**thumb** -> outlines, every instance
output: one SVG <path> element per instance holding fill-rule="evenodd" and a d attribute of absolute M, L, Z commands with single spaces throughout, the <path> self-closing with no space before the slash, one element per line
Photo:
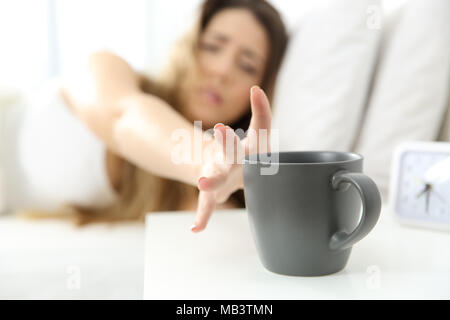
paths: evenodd
<path fill-rule="evenodd" d="M 271 118 L 271 112 L 269 100 L 263 90 L 257 86 L 253 86 L 251 90 L 251 95 L 250 95 L 252 115 L 247 136 L 245 140 L 245 154 L 249 156 L 249 154 L 266 152 L 270 151 L 270 142 Z M 260 141 L 265 139 L 268 141 Z"/>
<path fill-rule="evenodd" d="M 266 129 L 270 132 L 271 124 L 271 112 L 269 100 L 263 90 L 257 86 L 253 86 L 251 89 L 251 96 L 250 94 L 252 116 L 249 128 L 257 131 L 259 129 Z"/>

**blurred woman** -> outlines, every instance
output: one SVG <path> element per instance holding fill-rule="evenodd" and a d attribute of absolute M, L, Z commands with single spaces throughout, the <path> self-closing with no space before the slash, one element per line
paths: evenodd
<path fill-rule="evenodd" d="M 199 163 L 175 163 L 172 158 L 177 142 L 172 139 L 172 134 L 178 130 L 191 133 L 192 141 L 197 133 L 202 136 L 203 150 L 212 145 L 224 145 L 227 131 L 232 133 L 231 138 L 248 154 L 250 150 L 248 139 L 235 133 L 236 129 L 270 129 L 271 112 L 269 102 L 288 39 L 285 27 L 278 12 L 266 0 L 205 0 L 199 18 L 193 29 L 177 44 L 173 55 L 161 77 L 153 80 L 132 69 L 127 62 L 112 53 L 98 52 L 90 56 L 86 65 L 78 74 L 65 77 L 63 82 L 50 86 L 44 97 L 31 102 L 39 105 L 11 116 L 9 127 L 23 128 L 6 134 L 11 143 L 14 135 L 18 141 L 14 150 L 10 150 L 7 183 L 11 210 L 26 209 L 27 213 L 58 212 L 65 208 L 75 215 L 79 224 L 91 222 L 142 219 L 146 213 L 156 211 L 197 210 L 197 216 L 191 229 L 195 232 L 203 231 L 214 208 L 244 208 L 242 173 L 242 166 L 238 163 L 226 166 L 207 161 L 203 153 Z M 202 127 L 194 126 L 194 121 L 201 121 Z M 223 149 L 217 148 L 215 152 L 223 153 Z"/>

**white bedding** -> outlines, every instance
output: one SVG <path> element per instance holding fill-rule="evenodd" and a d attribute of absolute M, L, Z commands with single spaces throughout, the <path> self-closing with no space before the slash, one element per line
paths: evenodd
<path fill-rule="evenodd" d="M 0 218 L 0 299 L 142 299 L 144 268 L 144 223 L 125 223 L 115 226 L 104 224 L 93 225 L 78 229 L 68 222 L 51 220 L 41 221 L 29 221 L 8 216 Z"/>

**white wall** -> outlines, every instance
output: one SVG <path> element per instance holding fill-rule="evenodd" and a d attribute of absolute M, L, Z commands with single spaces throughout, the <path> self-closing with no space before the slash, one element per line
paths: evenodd
<path fill-rule="evenodd" d="M 58 30 L 57 37 L 60 53 L 61 70 L 65 71 L 71 68 L 79 58 L 99 49 L 109 49 L 126 58 L 136 68 L 141 68 L 146 65 L 150 49 L 150 22 L 152 1 L 142 0 L 58 0 L 56 5 L 57 25 Z"/>
<path fill-rule="evenodd" d="M 0 3 L 0 86 L 23 87 L 28 87 L 43 80 L 47 71 L 48 59 L 48 39 L 47 24 L 48 18 L 47 1 L 13 0 L 9 1 L 3 0 Z"/>
<path fill-rule="evenodd" d="M 154 0 L 0 0 L 0 87 L 9 87 L 25 89 L 30 89 L 34 88 L 56 73 L 69 70 L 88 54 L 99 49 L 109 49 L 124 57 L 136 68 L 143 68 L 148 64 L 148 60 L 151 50 L 151 17 L 154 13 L 151 9 Z"/>

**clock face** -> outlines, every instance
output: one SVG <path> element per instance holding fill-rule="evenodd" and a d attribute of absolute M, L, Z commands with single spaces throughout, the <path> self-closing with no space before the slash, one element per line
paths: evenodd
<path fill-rule="evenodd" d="M 423 220 L 450 223 L 450 153 L 436 152 L 412 151 L 407 151 L 402 154 L 400 160 L 398 183 L 397 188 L 396 211 L 401 217 Z"/>

